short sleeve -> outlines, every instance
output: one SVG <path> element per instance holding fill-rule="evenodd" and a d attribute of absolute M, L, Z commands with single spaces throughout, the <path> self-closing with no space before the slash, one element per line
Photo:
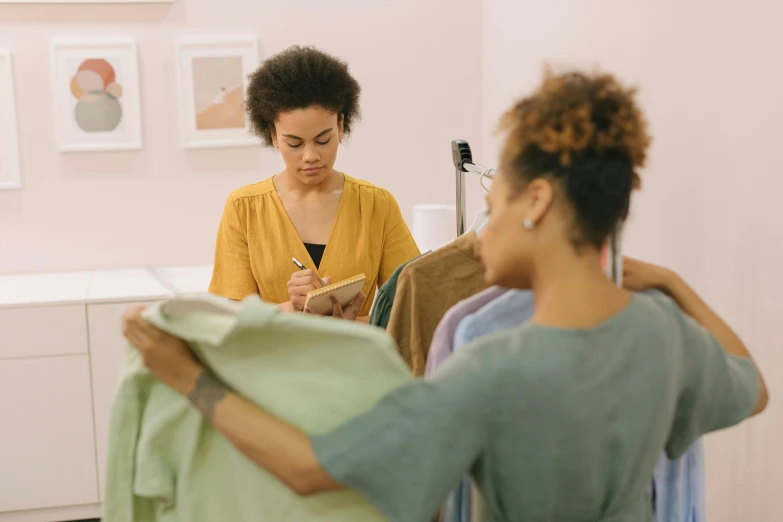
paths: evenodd
<path fill-rule="evenodd" d="M 313 437 L 312 442 L 320 463 L 335 480 L 359 492 L 392 522 L 410 522 L 431 520 L 449 493 L 482 454 L 491 429 L 492 402 L 489 393 L 491 379 L 486 366 L 475 364 L 466 352 L 449 360 L 428 380 L 418 380 L 391 393 L 370 411 L 325 435 Z"/>
<path fill-rule="evenodd" d="M 678 310 L 684 344 L 684 362 L 683 384 L 672 429 L 666 450 L 670 458 L 675 459 L 683 455 L 695 440 L 705 434 L 735 425 L 750 416 L 757 402 L 760 389 L 760 378 L 754 363 L 748 358 L 727 354 L 709 331 Z"/>
<path fill-rule="evenodd" d="M 378 286 L 383 285 L 400 265 L 420 255 L 420 252 L 402 216 L 399 206 L 393 196 L 387 192 L 389 200 L 389 207 L 385 230 L 379 273 Z"/>
<path fill-rule="evenodd" d="M 259 290 L 252 271 L 250 262 L 248 244 L 243 227 L 232 197 L 229 198 L 225 205 L 223 214 L 218 229 L 212 278 L 209 288 L 209 292 L 230 299 L 241 300 L 251 294 L 259 294 Z"/>

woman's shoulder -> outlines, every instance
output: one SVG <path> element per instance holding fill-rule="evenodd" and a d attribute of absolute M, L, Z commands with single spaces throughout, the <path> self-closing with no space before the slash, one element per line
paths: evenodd
<path fill-rule="evenodd" d="M 637 311 L 636 317 L 643 322 L 653 322 L 656 320 L 663 322 L 679 319 L 683 314 L 681 310 L 671 297 L 662 291 L 655 289 L 652 289 L 640 292 L 633 293 L 633 304 Z"/>
<path fill-rule="evenodd" d="M 237 203 L 244 200 L 257 200 L 262 197 L 273 193 L 275 189 L 272 176 L 262 181 L 244 186 L 231 192 L 228 199 L 233 203 Z"/>
<path fill-rule="evenodd" d="M 391 192 L 384 188 L 375 185 L 367 181 L 354 178 L 344 173 L 346 189 L 350 186 L 350 190 L 356 195 L 358 201 L 360 201 L 362 206 L 368 205 L 375 210 L 371 214 L 377 218 L 386 220 L 390 218 L 398 220 L 402 220 L 399 205 Z"/>
<path fill-rule="evenodd" d="M 367 195 L 375 199 L 387 201 L 394 201 L 392 194 L 386 189 L 378 186 L 368 181 L 355 178 L 352 177 L 347 174 L 343 173 L 345 183 L 364 195 Z"/>

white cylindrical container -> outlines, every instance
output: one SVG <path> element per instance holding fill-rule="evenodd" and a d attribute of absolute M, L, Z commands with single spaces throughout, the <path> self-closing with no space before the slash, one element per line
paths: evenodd
<path fill-rule="evenodd" d="M 431 204 L 413 206 L 413 237 L 422 253 L 437 249 L 456 238 L 456 207 L 453 205 Z"/>

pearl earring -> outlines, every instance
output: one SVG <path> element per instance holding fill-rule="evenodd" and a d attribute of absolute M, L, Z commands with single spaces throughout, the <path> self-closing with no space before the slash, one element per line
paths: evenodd
<path fill-rule="evenodd" d="M 529 218 L 525 218 L 523 222 L 524 227 L 528 230 L 533 230 L 534 226 L 533 221 Z"/>

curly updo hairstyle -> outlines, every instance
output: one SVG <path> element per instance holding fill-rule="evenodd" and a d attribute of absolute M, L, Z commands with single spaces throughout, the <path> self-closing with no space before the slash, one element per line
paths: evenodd
<path fill-rule="evenodd" d="M 344 62 L 312 47 L 292 46 L 264 61 L 258 69 L 251 75 L 247 90 L 247 111 L 253 130 L 263 141 L 266 146 L 273 146 L 272 137 L 275 122 L 281 113 L 316 106 L 342 115 L 345 135 L 350 133 L 352 125 L 360 116 L 359 102 L 361 87 L 349 72 L 348 65 Z"/>
<path fill-rule="evenodd" d="M 501 163 L 520 189 L 536 178 L 547 177 L 562 189 L 575 211 L 577 231 L 572 240 L 576 247 L 587 244 L 600 248 L 606 239 L 628 215 L 631 191 L 640 185 L 637 169 L 644 166 L 650 141 L 647 131 L 647 123 L 635 101 L 635 89 L 623 87 L 611 74 L 570 72 L 556 75 L 547 68 L 543 82 L 535 93 L 517 103 L 501 120 L 501 130 L 507 133 L 507 139 L 501 154 Z"/>

